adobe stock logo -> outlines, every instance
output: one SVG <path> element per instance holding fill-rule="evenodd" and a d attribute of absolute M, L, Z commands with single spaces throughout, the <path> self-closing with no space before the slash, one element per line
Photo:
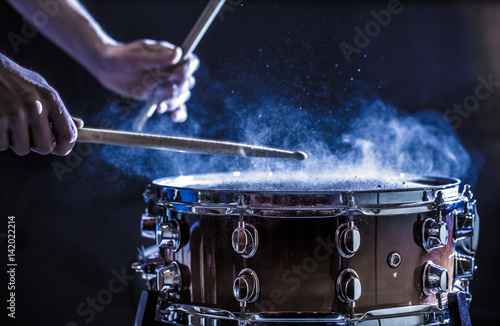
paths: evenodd
<path fill-rule="evenodd" d="M 32 24 L 23 18 L 24 23 L 21 29 L 21 35 L 13 32 L 8 32 L 7 37 L 12 48 L 16 54 L 20 52 L 20 47 L 23 43 L 25 45 L 39 33 L 37 28 L 43 28 L 49 23 L 50 19 L 55 17 L 59 12 L 60 8 L 58 2 L 62 3 L 65 0 L 38 0 L 36 3 L 40 10 L 36 11 L 31 17 Z"/>
<path fill-rule="evenodd" d="M 360 54 L 362 49 L 367 47 L 371 43 L 372 39 L 376 37 L 381 33 L 382 29 L 387 27 L 391 23 L 393 15 L 399 14 L 403 11 L 403 7 L 398 0 L 390 0 L 387 4 L 387 10 L 384 9 L 377 12 L 373 10 L 369 14 L 375 19 L 366 23 L 363 31 L 359 26 L 354 27 L 355 35 L 353 40 L 354 46 L 346 42 L 341 42 L 339 46 L 344 55 L 345 58 L 348 63 L 352 62 L 351 56 L 355 54 Z"/>
<path fill-rule="evenodd" d="M 493 74 L 490 73 L 486 78 L 480 75 L 476 79 L 480 82 L 476 87 L 473 95 L 466 96 L 461 104 L 453 103 L 453 109 L 449 109 L 443 113 L 443 117 L 449 122 L 454 130 L 457 130 L 462 124 L 463 120 L 469 118 L 471 114 L 479 109 L 481 101 L 487 101 L 500 85 L 500 81 L 493 80 Z"/>
<path fill-rule="evenodd" d="M 221 9 L 217 16 L 219 16 L 218 17 L 220 21 L 224 21 L 225 18 L 224 15 L 227 12 L 233 12 L 236 7 L 242 5 L 242 4 L 244 0 L 227 0 L 226 2 Z"/>
<path fill-rule="evenodd" d="M 95 320 L 97 313 L 102 312 L 106 307 L 110 305 L 115 297 L 124 291 L 137 276 L 134 274 L 132 275 L 127 273 L 128 268 L 123 267 L 121 272 L 114 269 L 111 271 L 112 277 L 105 288 L 100 289 L 95 296 L 88 297 L 76 307 L 76 312 L 78 316 L 84 319 L 85 324 L 90 324 Z M 65 324 L 65 326 L 78 326 L 79 324 L 73 320 Z"/>

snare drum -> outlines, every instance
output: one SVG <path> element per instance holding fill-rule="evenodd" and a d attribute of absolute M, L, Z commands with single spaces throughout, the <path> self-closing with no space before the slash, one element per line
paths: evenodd
<path fill-rule="evenodd" d="M 187 325 L 315 323 L 332 325 L 369 324 L 384 321 L 384 325 L 425 325 L 446 324 L 448 319 L 448 302 L 446 294 L 456 291 L 466 292 L 469 299 L 468 286 L 474 272 L 474 256 L 477 245 L 478 218 L 475 211 L 475 201 L 468 186 L 460 193 L 458 179 L 397 175 L 386 176 L 375 179 L 342 178 L 326 174 L 316 178 L 304 178 L 299 174 L 282 176 L 269 173 L 237 173 L 211 174 L 158 179 L 144 193 L 149 208 L 142 217 L 142 232 L 145 237 L 156 239 L 156 252 L 143 253 L 142 261 L 133 266 L 146 279 L 150 289 L 149 301 L 153 302 L 155 322 Z"/>

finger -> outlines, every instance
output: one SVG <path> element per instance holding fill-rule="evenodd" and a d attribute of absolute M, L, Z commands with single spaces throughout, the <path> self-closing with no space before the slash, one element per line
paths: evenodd
<path fill-rule="evenodd" d="M 185 104 L 183 104 L 180 106 L 175 110 L 170 113 L 170 116 L 173 122 L 177 123 L 181 123 L 186 121 L 188 116 L 187 112 L 187 108 Z"/>
<path fill-rule="evenodd" d="M 75 124 L 72 118 L 64 106 L 61 99 L 57 96 L 55 99 L 54 107 L 49 111 L 49 120 L 52 124 L 52 130 L 54 135 L 55 141 L 55 148 L 54 146 L 53 154 L 62 156 L 66 155 L 70 152 L 74 145 L 76 141 L 77 137 L 77 129 Z"/>
<path fill-rule="evenodd" d="M 191 88 L 193 88 L 196 83 L 196 79 L 191 76 L 185 80 L 180 84 L 173 83 L 167 82 L 159 84 L 156 90 L 156 97 L 162 100 L 171 99 L 175 98 L 179 96 L 185 92 L 189 92 Z"/>
<path fill-rule="evenodd" d="M 157 69 L 150 69 L 143 72 L 141 81 L 142 81 L 140 85 L 133 88 L 131 93 L 133 98 L 140 99 L 147 99 L 151 97 L 156 95 L 155 93 L 159 87 L 169 87 L 173 84 L 168 80 L 169 74 L 166 70 L 161 71 Z"/>
<path fill-rule="evenodd" d="M 170 71 L 170 73 L 167 78 L 171 83 L 179 84 L 179 85 L 183 83 L 198 69 L 199 65 L 199 61 L 197 57 L 192 54 L 189 59 L 178 65 Z"/>
<path fill-rule="evenodd" d="M 168 103 L 173 99 L 179 96 L 180 94 L 180 89 L 178 85 L 172 84 L 164 84 L 157 88 L 154 94 L 155 99 L 157 100 L 158 107 L 157 109 L 158 113 L 163 113 L 167 111 L 168 109 Z"/>
<path fill-rule="evenodd" d="M 46 117 L 41 117 L 35 121 L 31 122 L 30 127 L 30 137 L 31 149 L 35 152 L 44 155 L 51 153 L 54 149 L 55 145 L 53 132 L 48 120 Z"/>
<path fill-rule="evenodd" d="M 158 113 L 170 112 L 173 111 L 179 107 L 187 102 L 191 96 L 191 91 L 190 93 L 189 89 L 185 89 L 182 93 L 178 93 L 174 94 L 175 96 L 168 98 L 163 98 L 158 109 Z"/>
<path fill-rule="evenodd" d="M 185 86 L 183 84 L 183 87 L 187 87 L 188 90 L 189 88 L 189 90 L 193 88 L 196 84 L 196 78 L 192 76 L 186 81 Z"/>
<path fill-rule="evenodd" d="M 167 101 L 162 101 L 164 102 L 159 103 L 157 107 L 157 113 L 162 114 L 166 112 L 167 112 L 168 108 L 168 106 L 166 102 Z"/>
<path fill-rule="evenodd" d="M 76 117 L 72 117 L 73 121 L 74 122 L 77 129 L 80 129 L 84 127 L 84 121 L 81 119 Z"/>
<path fill-rule="evenodd" d="M 9 134 L 8 123 L 8 119 L 4 117 L 5 118 L 0 118 L 0 151 L 4 151 L 8 149 L 9 147 Z"/>
<path fill-rule="evenodd" d="M 199 69 L 200 65 L 200 61 L 198 57 L 194 54 L 191 54 L 188 58 L 187 60 L 189 61 L 187 73 L 188 74 L 192 75 L 193 74 Z"/>
<path fill-rule="evenodd" d="M 142 40 L 138 41 L 141 46 L 143 50 L 141 55 L 143 60 L 148 61 L 145 66 L 155 68 L 164 69 L 175 65 L 181 60 L 182 56 L 182 49 L 168 42 L 164 41 Z"/>
<path fill-rule="evenodd" d="M 10 119 L 10 123 L 9 145 L 12 150 L 18 155 L 23 156 L 28 154 L 30 150 L 30 139 L 27 121 L 23 116 L 17 116 Z"/>

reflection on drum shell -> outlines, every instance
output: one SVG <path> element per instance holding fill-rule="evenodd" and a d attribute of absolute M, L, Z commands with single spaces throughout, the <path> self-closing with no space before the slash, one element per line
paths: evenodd
<path fill-rule="evenodd" d="M 272 311 L 332 311 L 347 313 L 347 305 L 338 299 L 335 288 L 338 274 L 345 268 L 353 268 L 359 275 L 363 292 L 356 304 L 357 313 L 389 307 L 436 303 L 436 297 L 421 295 L 421 273 L 425 262 L 430 260 L 444 268 L 452 275 L 454 270 L 453 242 L 449 241 L 445 247 L 439 248 L 428 253 L 414 242 L 413 227 L 417 220 L 416 214 L 368 217 L 356 214 L 355 220 L 361 235 L 360 248 L 351 259 L 344 259 L 338 254 L 335 244 L 334 232 L 345 217 L 325 218 L 277 219 L 248 216 L 244 220 L 257 227 L 259 234 L 258 250 L 251 259 L 243 259 L 233 250 L 230 236 L 238 221 L 238 216 L 227 216 L 180 214 L 190 227 L 190 242 L 176 253 L 175 260 L 189 267 L 191 276 L 190 296 L 180 300 L 185 303 L 235 311 L 239 311 L 239 304 L 231 294 L 233 281 L 243 268 L 252 268 L 259 277 L 261 290 L 259 300 L 248 305 L 249 312 Z M 390 252 L 399 252 L 402 262 L 397 268 L 393 268 L 386 262 Z M 447 215 L 445 219 L 452 239 L 452 215 Z M 431 216 L 432 212 L 422 217 Z"/>

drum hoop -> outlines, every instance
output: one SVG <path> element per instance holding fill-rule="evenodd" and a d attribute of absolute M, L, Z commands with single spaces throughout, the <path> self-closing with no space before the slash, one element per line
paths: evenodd
<path fill-rule="evenodd" d="M 325 312 L 282 312 L 254 313 L 250 314 L 244 319 L 237 317 L 233 312 L 225 310 L 212 308 L 181 304 L 172 304 L 160 312 L 165 322 L 172 322 L 171 316 L 178 316 L 183 315 L 188 316 L 193 326 L 199 326 L 207 324 L 207 321 L 215 321 L 234 322 L 240 325 L 243 321 L 245 325 L 276 324 L 306 324 L 345 325 L 351 320 L 355 320 L 359 322 L 371 320 L 378 320 L 391 319 L 401 317 L 407 317 L 442 314 L 447 312 L 432 305 L 420 305 L 401 307 L 387 308 L 369 311 L 352 319 L 339 313 Z"/>
<path fill-rule="evenodd" d="M 420 213 L 434 210 L 434 202 L 439 193 L 444 203 L 460 200 L 459 188 L 460 180 L 451 178 L 412 176 L 416 180 L 423 180 L 437 185 L 427 185 L 415 188 L 341 191 L 261 191 L 210 189 L 202 189 L 202 187 L 183 187 L 166 185 L 171 178 L 156 179 L 153 183 L 163 194 L 159 203 L 174 211 L 193 214 L 212 215 L 235 215 L 244 210 L 246 214 L 256 216 L 279 216 L 290 217 L 290 212 L 296 211 L 296 217 L 307 216 L 330 217 L 341 215 L 349 211 L 355 211 L 365 215 L 392 215 L 404 213 Z M 193 175 L 188 179 L 222 177 L 226 174 L 209 174 L 207 175 Z M 243 199 L 243 203 L 238 204 Z"/>

